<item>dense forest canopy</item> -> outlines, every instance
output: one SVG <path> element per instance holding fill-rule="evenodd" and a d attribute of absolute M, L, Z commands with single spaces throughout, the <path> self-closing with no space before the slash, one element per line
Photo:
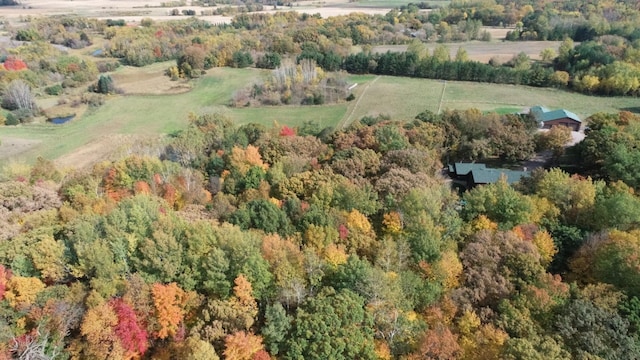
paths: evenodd
<path fill-rule="evenodd" d="M 13 163 L 0 168 L 0 359 L 183 359 L 640 359 L 640 146 L 640 117 L 629 111 L 589 116 L 584 141 L 565 149 L 570 132 L 559 127 L 542 134 L 531 116 L 467 110 L 424 111 L 403 123 L 385 115 L 367 116 L 337 130 L 304 118 L 298 126 L 236 124 L 222 113 L 191 114 L 186 127 L 167 136 L 154 151 L 133 151 L 125 157 L 100 162 L 86 169 L 61 169 L 42 157 L 29 167 Z M 229 25 L 215 25 L 193 18 L 162 23 L 146 18 L 136 27 L 122 21 L 88 19 L 72 16 L 31 19 L 20 27 L 8 29 L 20 45 L 0 51 L 0 89 L 6 125 L 27 122 L 39 113 L 37 97 L 66 95 L 70 101 L 98 107 L 119 92 L 111 72 L 124 64 L 140 67 L 163 61 L 172 61 L 165 75 L 174 80 L 196 81 L 214 66 L 270 68 L 268 81 L 250 86 L 229 99 L 233 106 L 319 105 L 330 98 L 325 89 L 338 88 L 334 101 L 346 101 L 344 74 L 339 71 L 558 87 L 608 95 L 637 95 L 640 87 L 638 17 L 640 10 L 636 1 L 452 1 L 449 6 L 422 13 L 415 3 L 381 15 L 354 14 L 329 18 L 292 12 L 238 14 Z M 443 43 L 429 53 L 422 42 L 489 41 L 481 25 L 514 25 L 510 40 L 559 39 L 563 44 L 534 63 L 522 53 L 506 64 L 471 62 L 462 50 L 453 60 Z M 442 173 L 447 163 L 489 161 L 512 167 L 542 151 L 552 152 L 551 163 L 565 168 L 537 169 L 514 185 L 501 181 L 458 191 Z M 381 44 L 408 44 L 406 52 L 374 53 L 372 47 Z M 98 41 L 102 44 L 95 56 L 71 55 L 63 49 L 85 49 Z"/>
<path fill-rule="evenodd" d="M 113 358 L 340 359 L 453 359 L 590 358 L 616 359 L 640 357 L 638 265 L 640 200 L 635 193 L 639 183 L 617 171 L 639 152 L 637 147 L 610 140 L 610 136 L 631 139 L 640 119 L 628 113 L 595 115 L 586 140 L 573 150 L 585 158 L 584 176 L 558 170 L 539 170 L 514 188 L 503 181 L 456 194 L 440 174 L 444 154 L 466 158 L 489 132 L 517 133 L 517 119 L 470 110 L 436 115 L 425 111 L 412 122 L 402 124 L 384 117 L 363 119 L 342 131 L 298 134 L 296 128 L 267 128 L 251 124 L 237 127 L 219 113 L 192 117 L 191 126 L 176 136 L 159 158 L 135 155 L 98 164 L 88 171 L 63 172 L 42 158 L 31 168 L 4 166 L 0 186 L 0 349 L 5 357 Z M 529 136 L 523 123 L 521 136 Z"/>

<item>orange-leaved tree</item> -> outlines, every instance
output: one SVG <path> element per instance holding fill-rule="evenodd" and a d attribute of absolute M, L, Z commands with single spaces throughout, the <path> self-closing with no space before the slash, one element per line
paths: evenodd
<path fill-rule="evenodd" d="M 225 339 L 225 346 L 224 355 L 227 360 L 252 360 L 259 351 L 263 350 L 262 337 L 242 331 L 229 335 Z"/>
<path fill-rule="evenodd" d="M 184 309 L 180 306 L 185 298 L 185 292 L 175 283 L 171 283 L 166 285 L 160 284 L 154 284 L 152 288 L 153 301 L 155 307 L 158 325 L 159 328 L 156 334 L 156 338 L 164 339 L 170 336 L 175 336 L 178 331 L 185 314 Z"/>

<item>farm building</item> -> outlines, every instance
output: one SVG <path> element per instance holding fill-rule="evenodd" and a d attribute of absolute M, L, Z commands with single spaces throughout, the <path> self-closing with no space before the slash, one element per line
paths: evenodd
<path fill-rule="evenodd" d="M 530 113 L 540 125 L 541 128 L 548 129 L 554 126 L 562 125 L 570 128 L 574 131 L 579 131 L 582 123 L 579 117 L 575 113 L 562 109 L 554 110 L 550 110 L 542 106 L 535 106 L 530 109 Z"/>
<path fill-rule="evenodd" d="M 455 163 L 448 166 L 449 176 L 457 182 L 465 185 L 468 190 L 476 186 L 498 182 L 503 176 L 509 185 L 510 184 L 517 182 L 523 177 L 529 176 L 531 172 L 525 171 L 516 171 L 507 169 L 487 168 L 485 164 L 481 163 Z"/>

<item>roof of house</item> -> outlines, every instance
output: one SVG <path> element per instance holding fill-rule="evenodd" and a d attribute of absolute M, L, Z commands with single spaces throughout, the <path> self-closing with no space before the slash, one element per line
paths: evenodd
<path fill-rule="evenodd" d="M 494 169 L 487 168 L 483 169 L 474 169 L 472 172 L 473 182 L 476 184 L 486 184 L 498 182 L 502 176 L 505 176 L 506 181 L 510 184 L 514 183 L 518 181 L 523 177 L 529 176 L 531 174 L 527 171 L 518 171 L 503 169 Z"/>
<path fill-rule="evenodd" d="M 471 179 L 474 184 L 486 184 L 498 182 L 502 176 L 505 176 L 507 183 L 511 184 L 518 181 L 523 177 L 531 175 L 529 171 L 517 171 L 505 169 L 491 168 L 487 168 L 484 163 L 456 163 L 448 165 L 449 172 L 458 176 L 466 176 L 471 175 Z"/>
<path fill-rule="evenodd" d="M 564 109 L 552 110 L 538 105 L 531 108 L 530 112 L 538 121 L 545 122 L 552 121 L 565 118 L 568 118 L 581 123 L 581 119 L 574 113 Z"/>
<path fill-rule="evenodd" d="M 456 163 L 452 165 L 449 165 L 449 172 L 453 173 L 457 176 L 463 176 L 468 175 L 471 171 L 475 170 L 484 169 L 486 168 L 486 165 L 482 163 Z"/>

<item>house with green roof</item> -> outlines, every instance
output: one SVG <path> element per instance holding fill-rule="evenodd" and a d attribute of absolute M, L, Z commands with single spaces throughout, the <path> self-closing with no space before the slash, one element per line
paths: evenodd
<path fill-rule="evenodd" d="M 522 178 L 530 175 L 530 171 L 516 171 L 507 169 L 491 168 L 487 168 L 485 164 L 481 163 L 456 163 L 448 165 L 449 174 L 452 179 L 458 183 L 461 183 L 465 185 L 468 190 L 478 185 L 488 184 L 498 182 L 503 176 L 509 185 L 510 184 L 520 181 Z"/>
<path fill-rule="evenodd" d="M 565 126 L 570 128 L 574 131 L 579 131 L 582 124 L 581 119 L 574 113 L 564 109 L 552 110 L 539 105 L 531 108 L 529 114 L 539 123 L 541 128 L 548 129 L 552 128 L 554 126 Z"/>

